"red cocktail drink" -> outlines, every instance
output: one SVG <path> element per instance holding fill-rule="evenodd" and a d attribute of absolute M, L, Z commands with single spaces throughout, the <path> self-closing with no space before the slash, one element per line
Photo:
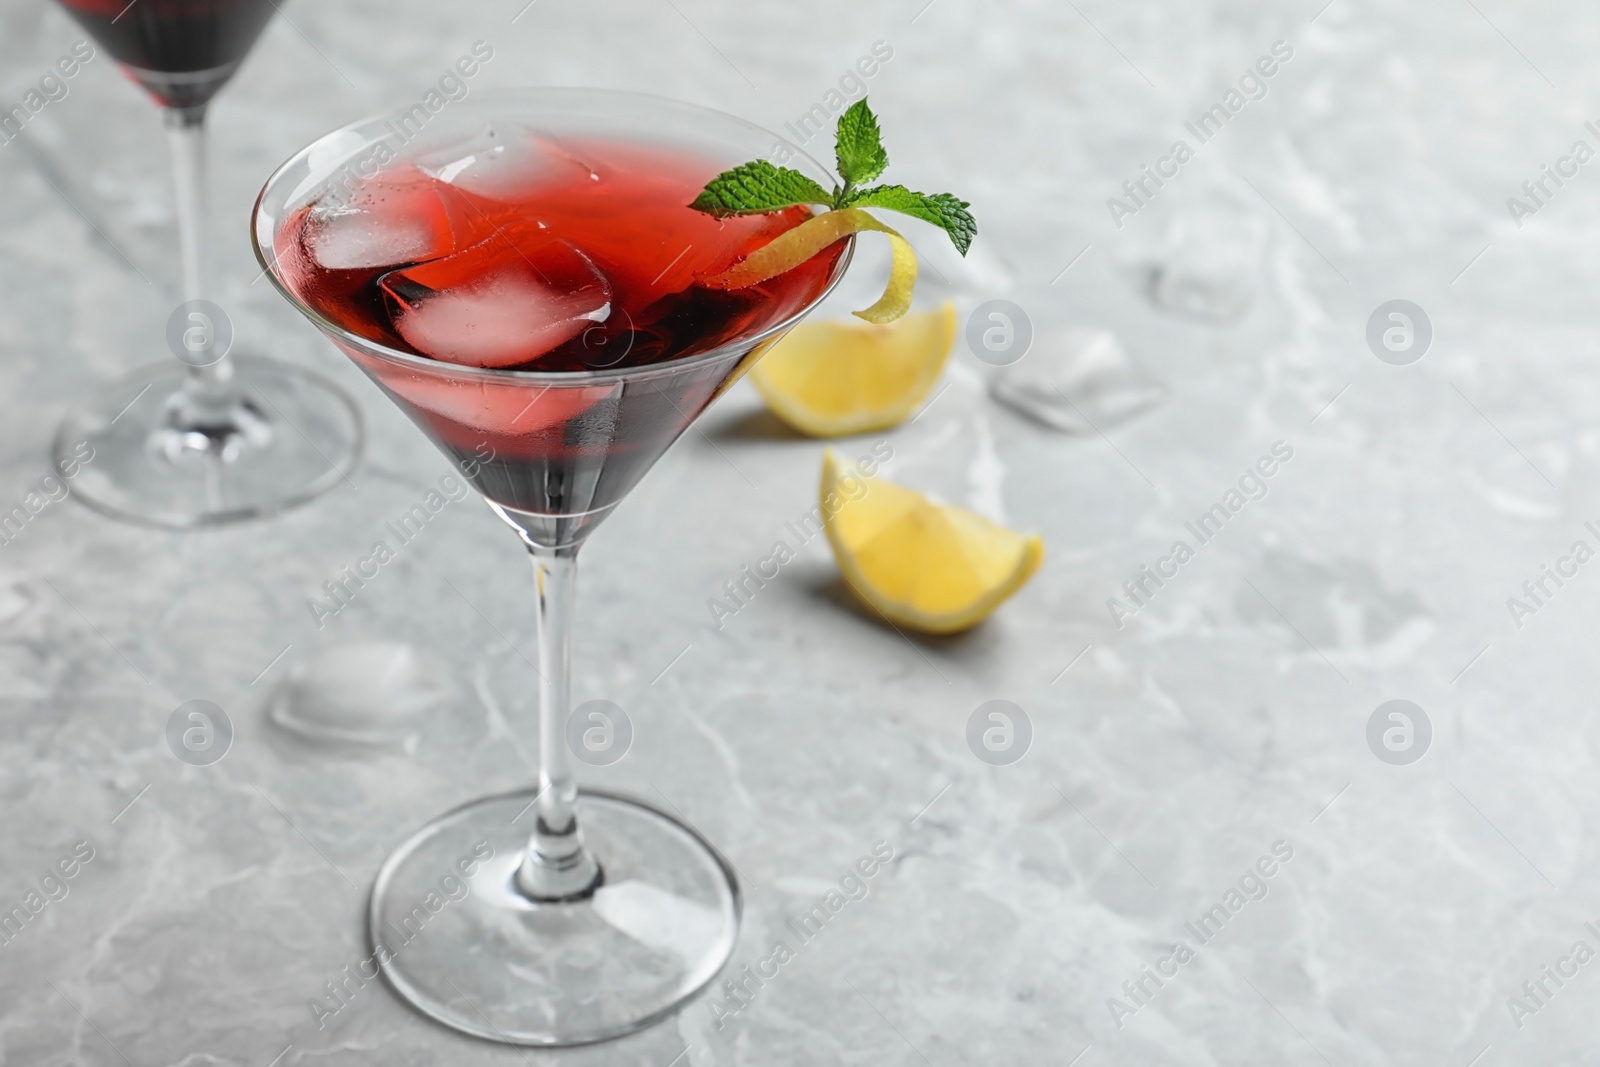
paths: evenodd
<path fill-rule="evenodd" d="M 761 285 L 729 292 L 699 283 L 811 216 L 807 208 L 720 221 L 687 206 L 719 163 L 679 148 L 614 140 L 554 138 L 521 127 L 486 128 L 472 138 L 393 161 L 364 177 L 350 172 L 284 221 L 275 234 L 276 273 L 301 301 L 342 330 L 378 345 L 456 366 L 575 375 L 665 364 L 756 336 L 809 306 L 828 285 L 843 245 Z M 428 375 L 345 345 L 346 350 L 459 464 L 485 495 L 508 508 L 553 516 L 593 512 L 616 503 L 741 365 L 706 366 L 631 383 L 623 377 L 564 387 L 483 376 L 457 378 Z"/>

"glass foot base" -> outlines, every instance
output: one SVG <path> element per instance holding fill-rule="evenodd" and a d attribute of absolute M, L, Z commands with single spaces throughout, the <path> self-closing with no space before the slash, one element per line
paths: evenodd
<path fill-rule="evenodd" d="M 586 841 L 602 865 L 602 884 L 585 900 L 549 904 L 533 903 L 516 889 L 516 872 L 534 822 L 534 789 L 477 800 L 440 817 L 412 836 L 386 860 L 372 888 L 368 932 L 376 962 L 396 992 L 426 1015 L 458 1030 L 491 1040 L 528 1046 L 566 1046 L 602 1041 L 640 1030 L 666 1017 L 705 987 L 727 962 L 736 944 L 742 904 L 734 873 L 712 846 L 686 825 L 639 801 L 595 790 L 581 790 L 577 814 Z"/>
<path fill-rule="evenodd" d="M 363 440 L 362 420 L 354 401 L 329 381 L 297 367 L 257 357 L 231 357 L 233 401 L 202 412 L 184 390 L 191 370 L 176 361 L 137 370 L 73 409 L 58 430 L 53 452 L 60 471 L 79 468 L 70 483 L 73 494 L 95 509 L 116 518 L 178 529 L 269 516 L 311 499 L 345 479 L 358 460 Z"/>

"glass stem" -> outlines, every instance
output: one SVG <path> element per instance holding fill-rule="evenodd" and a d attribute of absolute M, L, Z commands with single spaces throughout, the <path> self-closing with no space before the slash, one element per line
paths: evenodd
<path fill-rule="evenodd" d="M 205 106 L 194 108 L 168 108 L 163 111 L 173 169 L 183 280 L 183 297 L 186 302 L 207 299 L 207 248 L 206 141 Z M 192 400 L 219 400 L 228 393 L 224 386 L 232 376 L 232 364 L 225 357 L 207 366 L 191 366 L 188 391 Z"/>
<path fill-rule="evenodd" d="M 570 709 L 571 635 L 575 591 L 577 545 L 554 549 L 530 547 L 536 585 L 539 687 L 540 767 L 539 793 L 535 803 L 536 825 L 517 875 L 517 885 L 526 896 L 539 901 L 573 900 L 589 895 L 600 882 L 602 870 L 584 844 L 576 813 L 577 788 L 566 741 L 566 722 Z"/>

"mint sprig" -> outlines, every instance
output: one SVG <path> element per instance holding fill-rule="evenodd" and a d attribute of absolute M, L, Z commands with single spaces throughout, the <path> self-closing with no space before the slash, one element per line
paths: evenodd
<path fill-rule="evenodd" d="M 900 212 L 936 225 L 947 233 L 960 254 L 965 256 L 977 232 L 977 223 L 969 211 L 970 204 L 948 193 L 924 194 L 900 185 L 859 186 L 880 176 L 889 164 L 876 117 L 864 97 L 845 111 L 838 121 L 836 139 L 837 168 L 842 182 L 830 192 L 801 172 L 759 159 L 724 172 L 711 181 L 689 206 L 717 217 L 765 214 L 800 205 L 824 204 L 830 208 L 877 207 Z"/>

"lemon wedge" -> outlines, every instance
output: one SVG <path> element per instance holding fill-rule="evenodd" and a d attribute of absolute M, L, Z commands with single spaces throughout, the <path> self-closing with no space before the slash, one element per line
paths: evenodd
<path fill-rule="evenodd" d="M 830 448 L 824 455 L 820 492 L 825 529 L 841 572 L 857 595 L 893 623 L 931 634 L 953 634 L 977 625 L 1026 583 L 1042 563 L 1044 552 L 1041 537 L 1013 532 L 965 509 L 935 503 L 914 490 L 864 475 L 858 468 L 844 464 Z"/>
<path fill-rule="evenodd" d="M 872 323 L 888 323 L 900 318 L 909 310 L 917 274 L 916 255 L 910 244 L 896 231 L 860 208 L 842 208 L 821 213 L 786 231 L 724 272 L 704 278 L 703 283 L 712 288 L 735 289 L 751 286 L 786 272 L 813 257 L 835 242 L 855 233 L 866 231 L 882 232 L 889 237 L 892 253 L 891 273 L 884 293 L 872 307 L 852 313 Z"/>
<path fill-rule="evenodd" d="M 935 384 L 953 348 L 957 327 L 955 307 L 948 303 L 938 310 L 910 314 L 889 325 L 859 324 L 847 321 L 802 322 L 759 360 L 751 371 L 751 381 L 772 411 L 792 428 L 813 437 L 840 437 L 889 428 L 901 424 L 920 407 Z"/>

